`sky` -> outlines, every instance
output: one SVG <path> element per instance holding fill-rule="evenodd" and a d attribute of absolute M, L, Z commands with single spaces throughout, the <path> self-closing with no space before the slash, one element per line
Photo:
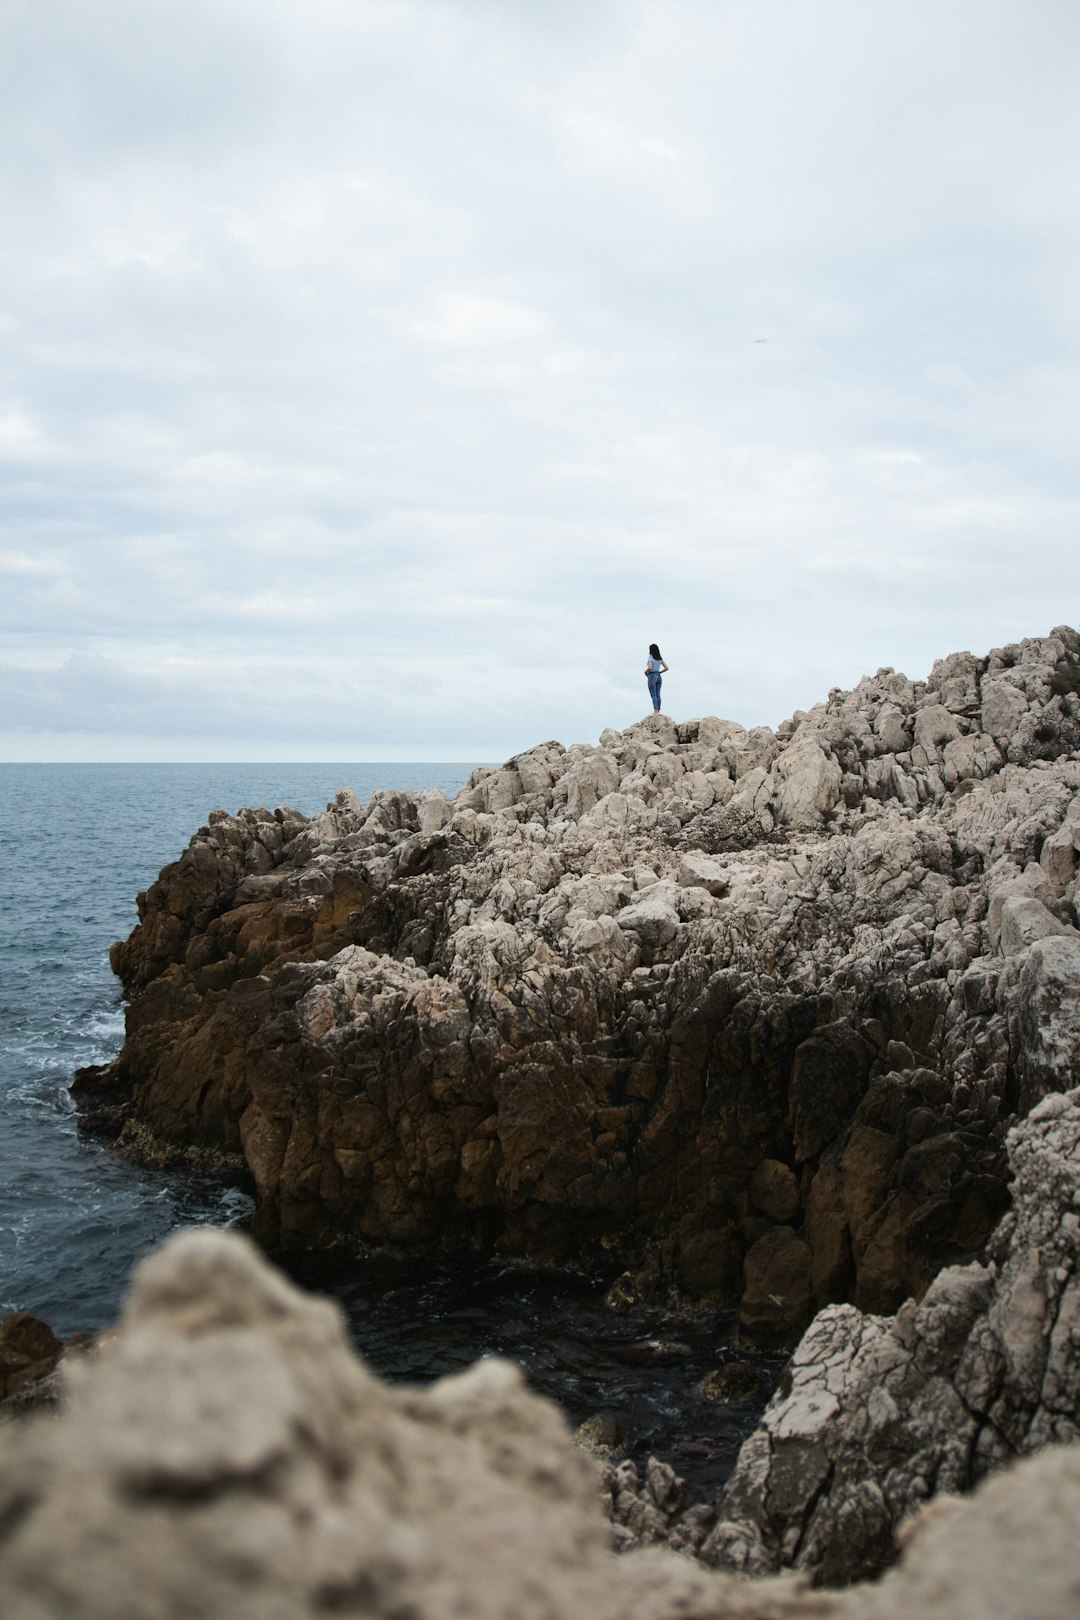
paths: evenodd
<path fill-rule="evenodd" d="M 662 647 L 666 712 L 772 725 L 886 665 L 924 679 L 935 659 L 1077 624 L 1080 390 L 1080 7 L 1072 0 L 90 0 L 2 0 L 0 7 L 0 760 L 499 760 L 550 737 L 571 745 L 645 716 L 648 643 Z"/>

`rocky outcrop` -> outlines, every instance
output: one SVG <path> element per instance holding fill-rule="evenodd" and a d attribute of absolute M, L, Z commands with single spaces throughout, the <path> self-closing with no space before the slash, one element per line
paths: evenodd
<path fill-rule="evenodd" d="M 0 1426 L 0 1582 L 5 1620 L 114 1620 L 118 1614 L 172 1620 L 313 1620 L 327 1616 L 567 1620 L 585 1613 L 599 1620 L 671 1620 L 690 1613 L 704 1620 L 839 1620 L 843 1617 L 1059 1617 L 1074 1613 L 1080 1573 L 1073 1531 L 1080 1508 L 1080 1447 L 1059 1447 L 1000 1477 L 969 1503 L 937 1504 L 908 1528 L 905 1558 L 879 1585 L 816 1594 L 784 1577 L 752 1584 L 656 1549 L 613 1556 L 594 1463 L 572 1444 L 557 1410 L 527 1391 L 516 1368 L 490 1360 L 423 1391 L 387 1388 L 351 1355 L 336 1308 L 298 1293 L 234 1235 L 195 1230 L 176 1239 L 141 1265 L 120 1327 L 93 1361 L 71 1368 L 69 1396 L 59 1416 Z M 645 1484 L 664 1506 L 673 1482 L 657 1467 Z"/>
<path fill-rule="evenodd" d="M 65 1346 L 56 1336 L 48 1324 L 26 1311 L 16 1311 L 0 1322 L 0 1402 L 22 1397 L 25 1402 L 55 1370 L 64 1352 Z"/>
<path fill-rule="evenodd" d="M 794 1567 L 829 1585 L 876 1574 L 895 1556 L 898 1530 L 929 1497 L 965 1492 L 1012 1460 L 1044 1447 L 1080 1441 L 1080 1090 L 1045 1097 L 1010 1135 L 1009 1150 L 1015 1176 L 1012 1208 L 993 1237 L 988 1263 L 949 1267 L 938 1274 L 919 1303 L 910 1300 L 892 1319 L 864 1315 L 848 1304 L 822 1310 L 802 1340 L 757 1431 L 744 1445 L 702 1556 L 714 1565 L 756 1574 Z"/>
<path fill-rule="evenodd" d="M 829 1302 L 883 1315 L 924 1292 L 940 1269 L 979 1254 L 1008 1203 L 1005 1132 L 1044 1097 L 1074 1085 L 1080 1048 L 1076 898 L 1080 816 L 1080 637 L 1066 629 L 988 655 L 947 657 L 920 683 L 887 669 L 772 729 L 657 716 L 587 747 L 545 743 L 473 778 L 461 795 L 380 793 L 364 808 L 348 790 L 311 822 L 288 810 L 217 813 L 139 901 L 141 923 L 112 956 L 130 998 L 126 1046 L 116 1064 L 76 1088 L 116 1130 L 130 1120 L 162 1145 L 242 1155 L 258 1191 L 257 1236 L 278 1249 L 332 1241 L 411 1252 L 472 1243 L 559 1260 L 595 1246 L 629 1267 L 624 1290 L 673 1286 L 697 1296 L 742 1297 L 742 1333 L 757 1346 L 785 1348 Z"/>

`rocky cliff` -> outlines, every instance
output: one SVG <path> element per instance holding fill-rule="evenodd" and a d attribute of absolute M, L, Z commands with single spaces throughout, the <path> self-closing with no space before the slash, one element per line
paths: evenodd
<path fill-rule="evenodd" d="M 421 1392 L 386 1388 L 351 1355 L 335 1307 L 300 1295 L 237 1237 L 198 1230 L 181 1236 L 141 1265 L 119 1330 L 91 1361 L 69 1367 L 69 1394 L 59 1417 L 0 1423 L 0 1605 L 7 1620 L 318 1620 L 330 1616 L 439 1620 L 677 1620 L 972 1620 L 1068 1620 L 1080 1607 L 1080 1568 L 1074 1531 L 1080 1511 L 1080 1446 L 1057 1446 L 997 1477 L 969 1502 L 935 1503 L 906 1526 L 903 1561 L 878 1584 L 816 1593 L 785 1576 L 751 1583 L 659 1550 L 612 1556 L 593 1464 L 573 1446 L 556 1409 L 527 1392 L 515 1368 L 490 1360 Z"/>
<path fill-rule="evenodd" d="M 545 743 L 473 778 L 461 795 L 380 793 L 364 808 L 348 790 L 312 821 L 288 810 L 218 813 L 139 901 L 140 924 L 112 957 L 129 997 L 127 1040 L 117 1063 L 76 1086 L 87 1115 L 110 1120 L 130 1148 L 210 1151 L 243 1157 L 258 1190 L 257 1236 L 279 1249 L 335 1241 L 407 1252 L 472 1243 L 559 1260 L 596 1244 L 630 1268 L 626 1288 L 674 1285 L 695 1296 L 740 1296 L 742 1332 L 757 1345 L 784 1347 L 830 1302 L 885 1315 L 924 1291 L 942 1268 L 979 1256 L 1008 1204 L 1007 1129 L 1080 1074 L 1080 943 L 1074 907 L 1080 827 L 1080 636 L 1064 628 L 981 657 L 954 653 L 918 682 L 886 669 L 772 729 L 656 717 L 585 747 Z"/>

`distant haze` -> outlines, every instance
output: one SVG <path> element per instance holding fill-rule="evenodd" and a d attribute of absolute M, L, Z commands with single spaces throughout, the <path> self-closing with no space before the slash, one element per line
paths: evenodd
<path fill-rule="evenodd" d="M 1063 0 L 165 0 L 7 0 L 0 37 L 0 759 L 498 759 L 543 739 L 592 740 L 647 713 L 643 661 L 654 639 L 668 661 L 665 709 L 771 725 L 887 663 L 918 679 L 946 652 L 987 649 L 1077 619 L 1080 278 L 1080 7 Z"/>

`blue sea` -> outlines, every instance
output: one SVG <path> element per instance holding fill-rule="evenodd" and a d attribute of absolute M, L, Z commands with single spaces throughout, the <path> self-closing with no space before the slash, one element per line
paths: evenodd
<path fill-rule="evenodd" d="M 172 1231 L 195 1222 L 244 1228 L 252 1212 L 247 1194 L 197 1177 L 166 1176 L 119 1161 L 99 1142 L 80 1136 L 68 1092 L 76 1068 L 111 1060 L 123 1041 L 120 989 L 108 965 L 108 948 L 136 924 L 135 896 L 178 856 L 213 809 L 289 805 L 309 815 L 325 808 L 339 788 L 351 786 L 365 803 L 378 787 L 459 790 L 472 768 L 469 764 L 123 765 L 0 765 L 0 1317 L 21 1308 L 45 1318 L 62 1337 L 115 1322 L 134 1263 Z M 617 1316 L 603 1304 L 609 1277 L 465 1260 L 405 1266 L 313 1255 L 289 1263 L 295 1279 L 338 1298 L 360 1352 L 386 1378 L 423 1383 L 495 1352 L 519 1362 L 536 1388 L 561 1404 L 574 1423 L 600 1409 L 624 1422 L 626 1452 L 640 1461 L 651 1451 L 671 1462 L 697 1492 L 708 1495 L 725 1477 L 775 1378 L 777 1364 L 758 1359 L 762 1399 L 729 1407 L 701 1403 L 694 1393 L 704 1374 L 733 1355 L 734 1313 L 688 1315 L 655 1308 Z"/>
<path fill-rule="evenodd" d="M 250 1213 L 245 1195 L 197 1183 L 163 1185 L 162 1177 L 116 1161 L 100 1144 L 80 1138 L 67 1091 L 75 1069 L 115 1057 L 124 1036 L 120 992 L 107 961 L 109 945 L 136 926 L 135 896 L 180 854 L 212 809 L 289 805 L 309 815 L 325 808 L 340 787 L 353 787 L 363 802 L 379 787 L 459 791 L 472 768 L 469 764 L 249 765 L 0 764 L 0 1317 L 19 1307 L 45 1317 L 62 1336 L 77 1329 L 96 1329 L 114 1320 L 133 1262 L 175 1227 L 195 1221 L 242 1224 Z"/>

